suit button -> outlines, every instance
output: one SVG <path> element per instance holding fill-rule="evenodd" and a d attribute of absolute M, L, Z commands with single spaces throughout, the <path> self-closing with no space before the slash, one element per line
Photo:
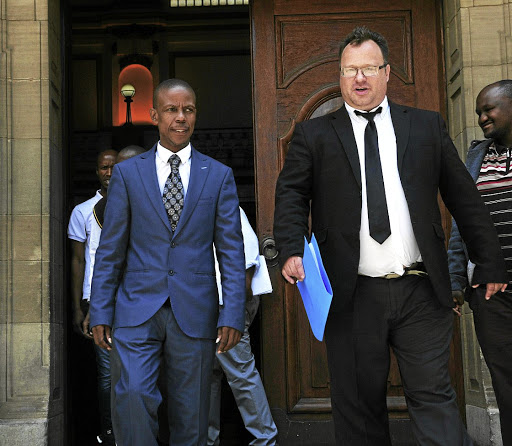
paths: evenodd
<path fill-rule="evenodd" d="M 172 276 L 176 273 L 172 270 L 170 270 L 168 273 L 168 275 Z"/>
<path fill-rule="evenodd" d="M 176 247 L 176 243 L 175 242 L 171 242 L 171 248 L 175 248 Z"/>

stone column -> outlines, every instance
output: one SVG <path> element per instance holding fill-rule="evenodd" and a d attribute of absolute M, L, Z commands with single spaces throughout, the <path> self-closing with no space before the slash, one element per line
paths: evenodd
<path fill-rule="evenodd" d="M 477 123 L 477 116 L 474 111 L 476 97 L 483 87 L 494 81 L 512 77 L 511 14 L 511 5 L 509 0 L 448 0 L 443 3 L 443 14 L 444 22 L 449 131 L 463 160 L 470 143 L 473 139 L 483 139 L 483 135 Z M 466 303 L 463 314 L 461 328 L 462 332 L 467 411 L 467 423 L 470 434 L 478 445 L 502 445 L 499 421 L 499 415 L 489 373 L 482 356 L 474 329 L 471 311 Z"/>
<path fill-rule="evenodd" d="M 62 115 L 61 13 L 59 0 L 0 0 L 0 310 L 0 445 L 63 445 L 63 385 L 64 355 L 63 338 L 63 234 Z"/>

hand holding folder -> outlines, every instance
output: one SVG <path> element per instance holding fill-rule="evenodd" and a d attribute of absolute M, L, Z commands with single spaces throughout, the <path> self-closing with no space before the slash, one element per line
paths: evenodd
<path fill-rule="evenodd" d="M 303 265 L 305 273 L 305 279 L 297 283 L 311 327 L 314 335 L 319 341 L 323 341 L 324 330 L 332 299 L 333 294 L 329 279 L 323 265 L 320 253 L 316 239 L 313 233 L 311 243 L 308 244 L 306 236 L 303 259 Z"/>

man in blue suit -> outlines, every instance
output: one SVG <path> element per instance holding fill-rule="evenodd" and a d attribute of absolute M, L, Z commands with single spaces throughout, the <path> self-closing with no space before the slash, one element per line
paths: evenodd
<path fill-rule="evenodd" d="M 112 419 L 118 446 L 157 446 L 157 409 L 162 399 L 156 384 L 160 366 L 165 361 L 170 433 L 169 443 L 173 445 L 205 445 L 207 440 L 210 384 L 216 342 L 218 352 L 227 351 L 239 342 L 244 326 L 245 296 L 245 263 L 237 194 L 231 169 L 195 150 L 189 143 L 196 120 L 195 92 L 185 81 L 171 79 L 161 83 L 155 90 L 151 118 L 159 130 L 160 140 L 151 150 L 117 165 L 111 179 L 103 229 L 94 271 L 90 313 L 95 343 L 117 355 L 120 369 L 118 379 L 113 390 Z M 213 249 L 214 244 L 222 276 L 223 306 L 219 313 Z"/>

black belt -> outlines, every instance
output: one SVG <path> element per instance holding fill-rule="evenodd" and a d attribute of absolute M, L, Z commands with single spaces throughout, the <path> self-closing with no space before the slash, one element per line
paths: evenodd
<path fill-rule="evenodd" d="M 415 275 L 427 278 L 428 274 L 425 269 L 423 262 L 416 262 L 407 267 L 404 267 L 404 271 L 403 275 L 395 273 L 390 273 L 382 276 L 378 276 L 374 278 L 387 279 L 395 279 L 403 277 L 409 275 Z M 366 276 L 362 275 L 365 277 L 369 277 L 371 276 Z"/>

